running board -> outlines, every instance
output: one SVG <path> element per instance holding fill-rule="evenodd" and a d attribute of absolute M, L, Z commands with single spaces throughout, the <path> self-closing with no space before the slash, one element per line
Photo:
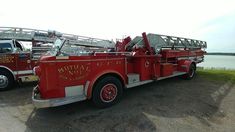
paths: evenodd
<path fill-rule="evenodd" d="M 164 77 L 160 77 L 155 80 L 147 80 L 134 83 L 133 83 L 126 85 L 126 88 L 130 88 L 142 85 L 153 82 L 153 81 L 157 81 L 169 78 L 178 76 L 186 74 L 188 72 L 174 72 L 172 75 Z"/>
<path fill-rule="evenodd" d="M 174 72 L 172 75 L 164 77 L 160 77 L 156 79 L 159 80 L 163 80 L 164 79 L 173 77 L 183 75 L 187 73 L 185 72 Z"/>
<path fill-rule="evenodd" d="M 142 81 L 130 84 L 126 85 L 126 88 L 130 88 L 138 86 L 149 83 L 155 81 L 153 80 L 144 80 L 146 81 Z"/>

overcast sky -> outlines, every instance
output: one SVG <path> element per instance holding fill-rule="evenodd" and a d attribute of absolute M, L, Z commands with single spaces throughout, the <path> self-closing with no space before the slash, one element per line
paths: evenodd
<path fill-rule="evenodd" d="M 62 32 L 106 39 L 114 39 L 129 35 L 133 37 L 137 35 L 141 35 L 142 32 L 163 34 L 177 36 L 192 38 L 207 41 L 208 45 L 207 51 L 235 52 L 235 0 L 141 0 L 85 0 L 81 1 L 77 0 L 17 0 L 1 0 L 0 17 L 0 26 L 8 26 L 32 28 L 47 30 L 56 30 Z"/>

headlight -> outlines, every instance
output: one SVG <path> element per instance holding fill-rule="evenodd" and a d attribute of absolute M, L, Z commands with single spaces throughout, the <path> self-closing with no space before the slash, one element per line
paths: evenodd
<path fill-rule="evenodd" d="M 33 74 L 36 75 L 35 68 L 37 67 L 34 67 L 33 70 Z"/>
<path fill-rule="evenodd" d="M 39 76 L 40 76 L 41 72 L 41 70 L 39 66 L 37 66 L 33 68 L 33 74 Z"/>

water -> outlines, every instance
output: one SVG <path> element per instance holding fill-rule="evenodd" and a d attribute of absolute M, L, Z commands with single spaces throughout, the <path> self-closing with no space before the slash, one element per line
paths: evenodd
<path fill-rule="evenodd" d="M 231 56 L 215 55 L 205 55 L 204 62 L 198 64 L 198 66 L 208 68 L 220 68 L 231 69 L 235 69 L 235 56 Z"/>

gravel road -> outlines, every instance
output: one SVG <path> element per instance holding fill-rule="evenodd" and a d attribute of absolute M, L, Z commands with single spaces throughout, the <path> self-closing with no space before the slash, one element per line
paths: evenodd
<path fill-rule="evenodd" d="M 149 132 L 155 131 L 166 132 L 170 131 L 185 132 L 191 131 L 196 132 L 200 131 L 205 132 L 211 131 L 216 132 L 235 132 L 235 86 L 229 80 L 224 83 L 206 80 L 198 75 L 192 80 L 185 80 L 178 78 L 172 78 L 126 90 L 120 103 L 112 107 L 105 109 L 98 109 L 89 101 L 80 102 L 53 108 L 39 109 L 35 109 L 31 102 L 31 91 L 35 84 L 25 84 L 9 91 L 0 92 L 0 132 L 16 132 L 32 132 L 68 132 L 78 132 L 93 131 L 97 132 L 102 131 L 115 131 L 119 132 L 128 131 L 144 131 Z"/>

